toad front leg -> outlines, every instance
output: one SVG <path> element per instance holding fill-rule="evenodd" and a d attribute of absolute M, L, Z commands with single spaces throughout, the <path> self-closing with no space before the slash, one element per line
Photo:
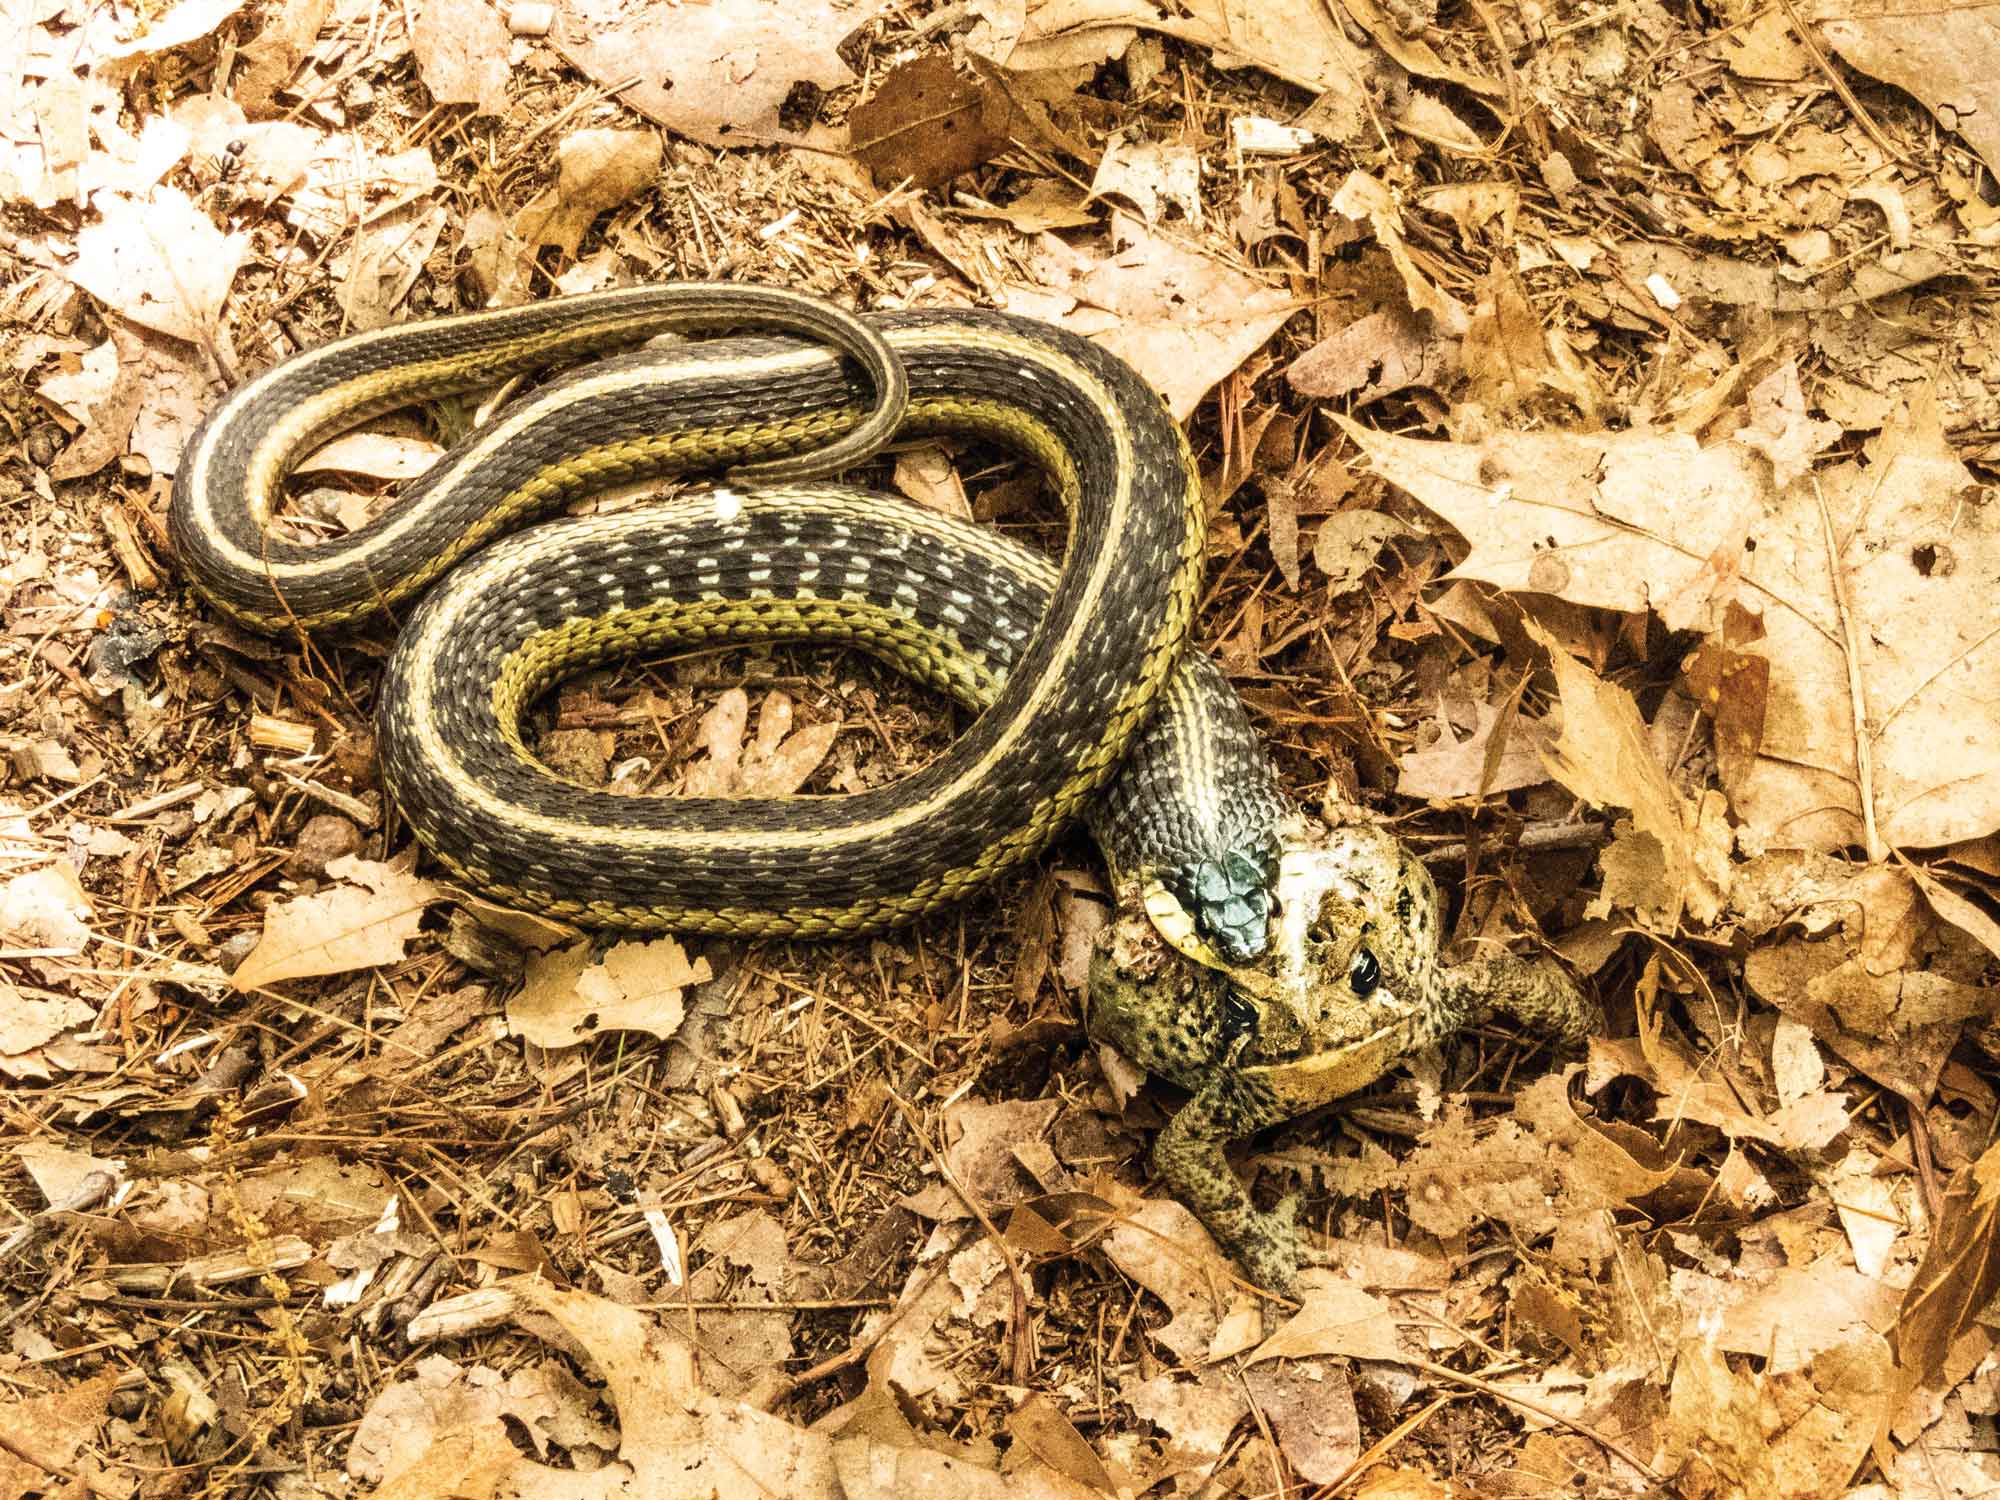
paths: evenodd
<path fill-rule="evenodd" d="M 1246 1063 L 1245 1052 L 1260 1033 L 1283 1034 L 1291 1022 L 1284 1012 L 1236 992 L 1226 975 L 1188 960 L 1166 943 L 1141 910 L 1126 910 L 1101 934 L 1093 956 L 1086 999 L 1088 1032 L 1149 1071 L 1192 1091 L 1156 1139 L 1151 1160 L 1174 1197 L 1191 1208 L 1256 1283 L 1287 1294 L 1294 1288 L 1300 1255 L 1298 1232 L 1288 1204 L 1273 1212 L 1258 1210 L 1225 1157 L 1228 1144 L 1285 1119 L 1286 1107 Z"/>
<path fill-rule="evenodd" d="M 1287 1111 L 1268 1087 L 1252 1074 L 1224 1071 L 1211 1075 L 1158 1133 L 1152 1153 L 1153 1166 L 1175 1197 L 1193 1211 L 1216 1238 L 1235 1257 L 1253 1283 L 1285 1296 L 1295 1296 L 1303 1246 L 1293 1200 L 1288 1197 L 1273 1211 L 1259 1210 L 1225 1156 L 1227 1144 L 1285 1119 Z"/>

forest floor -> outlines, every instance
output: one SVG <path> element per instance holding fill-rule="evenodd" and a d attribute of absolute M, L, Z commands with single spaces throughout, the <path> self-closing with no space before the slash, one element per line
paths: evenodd
<path fill-rule="evenodd" d="M 77 3 L 14 4 L 0 26 L 0 1136 L 0 1496 L 648 1495 L 1977 1496 L 1997 1488 L 2000 961 L 2000 33 L 1978 8 L 1842 17 L 1805 6 L 1576 0 L 798 0 Z M 1365 807 L 1410 842 L 1445 891 L 1452 942 L 1557 953 L 1604 1001 L 1605 1032 L 1569 1057 L 1506 1024 L 1479 1024 L 1364 1091 L 1249 1143 L 1236 1160 L 1266 1202 L 1290 1192 L 1322 1257 L 1295 1304 L 1252 1289 L 1148 1170 L 1147 1146 L 1177 1100 L 1083 1036 L 1078 1003 L 1106 881 L 1081 832 L 974 902 L 895 934 L 841 944 L 597 939 L 481 902 L 424 855 L 376 778 L 373 693 L 392 630 L 270 640 L 235 628 L 187 591 L 164 526 L 182 448 L 228 387 L 328 337 L 463 309 L 672 277 L 774 282 L 863 308 L 997 306 L 1097 338 L 1154 383 L 1191 436 L 1211 516 L 1197 640 L 1221 662 L 1300 803 Z M 737 647 L 583 675 L 537 708 L 532 746 L 565 776 L 638 794 L 852 792 L 903 777 L 945 746 L 965 716 L 871 662 L 816 648 Z M 279 524 L 313 537 L 358 526 L 474 417 L 464 402 L 386 416 L 316 456 Z M 972 444 L 924 442 L 878 464 L 878 484 L 1059 550 L 1061 519 L 1022 464 Z"/>

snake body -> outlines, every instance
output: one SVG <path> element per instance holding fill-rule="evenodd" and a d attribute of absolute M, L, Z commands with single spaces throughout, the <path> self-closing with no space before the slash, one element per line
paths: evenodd
<path fill-rule="evenodd" d="M 404 625 L 379 690 L 378 729 L 384 782 L 423 841 L 453 870 L 503 901 L 600 926 L 833 936 L 896 924 L 953 901 L 1031 854 L 1090 804 L 1138 742 L 1144 752 L 1092 818 L 1114 867 L 1166 883 L 1225 946 L 1253 952 L 1263 939 L 1258 887 L 1278 802 L 1239 706 L 1210 664 L 1183 656 L 1202 558 L 1201 491 L 1180 433 L 1152 391 L 1114 355 L 1051 326 L 988 312 L 910 312 L 871 316 L 860 333 L 832 309 L 797 322 L 747 289 L 680 283 L 359 334 L 282 364 L 226 401 L 185 455 L 170 513 L 176 547 L 202 593 L 234 617 L 265 629 L 354 625 L 439 580 Z M 970 729 L 918 774 L 844 798 L 633 799 L 573 784 L 543 768 L 521 739 L 521 714 L 558 679 L 610 658 L 738 638 L 839 640 L 871 652 L 981 711 Z M 285 468 L 319 436 L 387 407 L 680 327 L 801 328 L 833 344 L 754 336 L 647 349 L 600 360 L 521 398 L 451 452 L 386 515 L 337 543 L 297 547 L 265 530 Z M 903 375 L 909 398 L 898 432 L 960 434 L 997 441 L 1034 461 L 1067 503 L 1071 539 L 1059 568 L 988 532 L 860 489 L 794 482 L 880 444 Z M 641 511 L 547 523 L 485 546 L 497 533 L 607 484 L 700 466 L 737 467 L 735 484 Z"/>

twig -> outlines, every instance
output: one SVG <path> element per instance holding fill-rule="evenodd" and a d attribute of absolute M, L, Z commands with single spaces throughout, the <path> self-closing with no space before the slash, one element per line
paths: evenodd
<path fill-rule="evenodd" d="M 1880 862 L 1887 856 L 1875 819 L 1872 754 L 1867 703 L 1861 673 L 1860 643 L 1850 604 L 1839 543 L 1822 488 L 1815 482 L 1813 492 L 1822 523 L 1829 579 L 1841 628 L 1840 641 L 1846 664 L 1856 763 L 1857 794 L 1863 818 L 1865 846 L 1870 862 Z"/>
<path fill-rule="evenodd" d="M 1609 830 L 1601 823 L 1565 821 L 1536 823 L 1525 826 L 1515 847 L 1526 854 L 1595 847 L 1609 841 Z M 1468 855 L 1470 845 L 1460 840 L 1423 851 L 1421 858 L 1426 865 L 1447 866 L 1462 864 Z"/>

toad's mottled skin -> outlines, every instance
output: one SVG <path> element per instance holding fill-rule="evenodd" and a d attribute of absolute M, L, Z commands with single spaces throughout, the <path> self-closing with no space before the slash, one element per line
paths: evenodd
<path fill-rule="evenodd" d="M 1278 923 L 1270 950 L 1252 965 L 1226 966 L 1195 944 L 1201 963 L 1167 942 L 1140 889 L 1121 888 L 1119 914 L 1100 937 L 1090 972 L 1087 1020 L 1089 1033 L 1193 1094 L 1162 1131 L 1153 1150 L 1154 1165 L 1175 1195 L 1194 1210 L 1256 1283 L 1283 1294 L 1295 1291 L 1302 1244 L 1289 1202 L 1274 1212 L 1257 1209 L 1223 1155 L 1229 1142 L 1329 1103 L 1376 1080 L 1400 1060 L 1450 1034 L 1475 1012 L 1502 1011 L 1566 1044 L 1579 1041 L 1599 1024 L 1597 1008 L 1554 961 L 1499 954 L 1448 965 L 1439 958 L 1440 912 L 1436 888 L 1421 864 L 1386 830 L 1358 824 L 1329 829 L 1294 820 L 1286 830 L 1277 891 Z"/>

